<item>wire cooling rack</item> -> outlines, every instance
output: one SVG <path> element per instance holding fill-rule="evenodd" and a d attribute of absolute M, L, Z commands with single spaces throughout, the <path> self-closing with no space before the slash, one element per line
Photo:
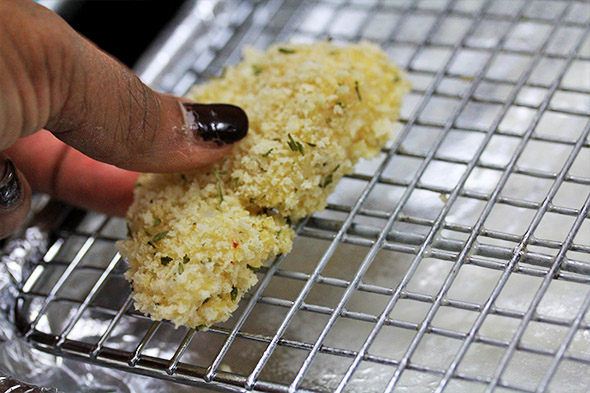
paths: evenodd
<path fill-rule="evenodd" d="M 123 220 L 75 210 L 55 222 L 51 246 L 21 286 L 16 311 L 18 328 L 32 345 L 44 351 L 180 383 L 228 391 L 499 392 L 587 392 L 590 385 L 590 61 L 590 3 L 583 1 L 376 1 L 314 1 L 272 0 L 264 1 L 197 1 L 138 65 L 143 79 L 161 90 L 183 95 L 191 85 L 221 72 L 224 65 L 238 62 L 243 45 L 265 47 L 273 41 L 307 41 L 329 37 L 338 42 L 366 39 L 378 42 L 407 71 L 414 86 L 404 103 L 399 136 L 375 159 L 363 162 L 339 184 L 326 210 L 298 223 L 293 253 L 280 257 L 258 272 L 260 281 L 242 301 L 233 318 L 204 332 L 172 327 L 168 322 L 154 322 L 133 310 L 129 287 L 122 275 L 126 266 L 113 243 L 126 234 Z"/>

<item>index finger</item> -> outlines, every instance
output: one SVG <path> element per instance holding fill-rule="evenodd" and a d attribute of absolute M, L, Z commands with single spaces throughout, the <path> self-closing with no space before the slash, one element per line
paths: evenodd
<path fill-rule="evenodd" d="M 22 138 L 14 145 L 6 151 L 11 159 L 25 176 L 32 188 L 49 194 L 56 198 L 77 206 L 111 215 L 124 216 L 128 207 L 132 203 L 134 184 L 140 173 L 125 170 L 90 158 L 60 141 L 47 131 L 41 131 L 31 136 Z"/>

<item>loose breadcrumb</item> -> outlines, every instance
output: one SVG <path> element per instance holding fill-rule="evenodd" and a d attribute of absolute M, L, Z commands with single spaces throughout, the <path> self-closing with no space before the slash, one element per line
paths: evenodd
<path fill-rule="evenodd" d="M 223 77 L 194 88 L 187 97 L 199 102 L 224 102 L 242 106 L 249 118 L 250 127 L 247 138 L 236 144 L 232 153 L 214 166 L 183 174 L 165 175 L 142 175 L 137 184 L 134 202 L 128 213 L 129 238 L 119 243 L 120 250 L 130 263 L 126 276 L 133 286 L 136 307 L 156 320 L 167 319 L 178 325 L 203 328 L 229 318 L 242 296 L 257 280 L 255 272 L 267 259 L 291 250 L 294 234 L 286 219 L 299 219 L 325 207 L 327 197 L 342 176 L 350 172 L 359 158 L 374 156 L 392 135 L 402 98 L 410 87 L 403 75 L 377 46 L 365 43 L 339 47 L 322 41 L 316 44 L 271 46 L 266 52 L 246 48 L 242 63 L 227 69 Z"/>

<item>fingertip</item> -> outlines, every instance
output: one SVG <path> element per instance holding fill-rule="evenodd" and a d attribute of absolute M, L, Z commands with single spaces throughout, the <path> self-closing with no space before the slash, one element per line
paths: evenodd
<path fill-rule="evenodd" d="M 131 147 L 133 154 L 124 153 L 120 155 L 130 157 L 128 161 L 120 162 L 105 160 L 100 161 L 111 162 L 121 168 L 142 172 L 169 173 L 192 170 L 199 167 L 210 165 L 231 152 L 233 146 L 247 135 L 248 127 L 248 118 L 244 110 L 234 105 L 224 104 L 201 104 L 192 102 L 187 99 L 166 94 L 156 93 L 159 97 L 161 115 L 158 129 L 151 133 L 152 137 L 149 141 L 139 140 L 126 146 L 119 146 L 113 150 L 113 154 L 117 155 L 117 150 Z"/>
<path fill-rule="evenodd" d="M 248 117 L 243 109 L 237 106 L 229 104 L 211 104 L 189 103 L 183 103 L 183 108 L 185 112 L 185 121 L 189 129 L 194 133 L 197 140 L 212 143 L 219 147 L 232 144 L 242 139 L 246 136 L 249 125 Z"/>

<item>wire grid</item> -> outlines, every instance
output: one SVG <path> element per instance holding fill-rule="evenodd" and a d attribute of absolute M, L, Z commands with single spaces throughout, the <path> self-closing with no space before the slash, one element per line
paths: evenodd
<path fill-rule="evenodd" d="M 45 351 L 178 382 L 230 391 L 513 391 L 528 392 L 588 390 L 590 370 L 590 203 L 588 70 L 590 62 L 589 3 L 579 1 L 315 1 L 201 2 L 144 67 L 142 77 L 157 88 L 177 94 L 238 60 L 244 44 L 266 47 L 272 41 L 304 41 L 330 37 L 337 41 L 377 40 L 409 73 L 414 85 L 402 112 L 400 137 L 376 159 L 358 166 L 355 173 L 343 179 L 326 210 L 298 223 L 294 250 L 258 272 L 260 281 L 230 320 L 204 333 L 189 329 L 172 330 L 167 322 L 153 322 L 133 310 L 129 289 L 122 276 L 125 266 L 113 244 L 125 235 L 123 221 L 87 212 L 74 212 L 55 230 L 55 241 L 21 289 L 17 312 L 18 327 L 33 345 Z M 558 313 L 542 305 L 560 293 L 567 311 Z M 462 287 L 482 285 L 481 296 L 460 297 Z M 510 303 L 522 293 L 528 294 L 525 301 Z M 466 208 L 470 220 L 457 219 Z M 530 340 L 537 330 L 544 340 Z M 198 18 L 199 30 L 190 25 Z"/>

